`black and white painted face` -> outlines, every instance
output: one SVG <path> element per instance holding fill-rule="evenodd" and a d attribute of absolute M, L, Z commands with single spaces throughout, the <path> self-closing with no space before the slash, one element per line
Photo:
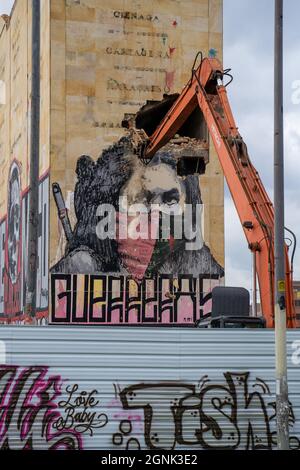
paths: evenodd
<path fill-rule="evenodd" d="M 128 206 L 135 204 L 143 204 L 149 209 L 151 205 L 156 205 L 161 212 L 168 212 L 171 210 L 175 212 L 179 212 L 183 211 L 186 198 L 185 188 L 182 179 L 177 174 L 175 168 L 165 163 L 157 163 L 157 164 L 146 166 L 138 165 L 133 173 L 131 177 L 121 191 L 120 196 L 126 198 Z"/>
<path fill-rule="evenodd" d="M 8 266 L 9 274 L 12 284 L 16 283 L 18 275 L 18 260 L 19 256 L 20 234 L 21 212 L 21 201 L 20 188 L 19 171 L 17 165 L 13 165 L 11 169 L 11 174 L 9 186 L 9 197 L 8 220 Z"/>

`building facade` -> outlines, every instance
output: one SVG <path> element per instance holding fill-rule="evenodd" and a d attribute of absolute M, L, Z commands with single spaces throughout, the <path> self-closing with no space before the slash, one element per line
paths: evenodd
<path fill-rule="evenodd" d="M 148 101 L 161 99 L 180 91 L 190 78 L 192 64 L 198 50 L 222 58 L 222 0 L 169 0 L 148 2 L 132 0 L 50 0 L 41 1 L 41 97 L 39 231 L 37 290 L 37 323 L 148 324 L 191 324 L 202 315 L 209 313 L 211 289 L 224 280 L 223 173 L 211 143 L 209 149 L 209 157 L 201 176 L 179 177 L 174 170 L 174 151 L 166 147 L 147 170 L 132 158 L 124 158 L 124 129 L 120 126 L 124 116 L 133 115 Z M 0 107 L 0 241 L 0 320 L 5 323 L 23 323 L 31 320 L 24 315 L 27 250 L 31 83 L 31 1 L 16 0 L 10 17 L 1 22 L 0 49 L 0 76 L 2 103 Z M 125 196 L 137 205 L 147 192 L 152 201 L 167 197 L 175 191 L 181 204 L 201 204 L 201 240 L 196 252 L 189 253 L 176 242 L 139 244 L 100 242 L 95 235 L 97 220 L 95 211 L 101 201 L 116 207 L 116 198 Z M 59 203 L 63 203 L 64 221 L 60 217 Z"/>

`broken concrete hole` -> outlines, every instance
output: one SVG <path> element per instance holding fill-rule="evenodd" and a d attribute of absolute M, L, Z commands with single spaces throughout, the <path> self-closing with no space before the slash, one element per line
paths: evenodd
<path fill-rule="evenodd" d="M 201 110 L 197 107 L 185 121 L 172 139 L 161 149 L 173 155 L 176 161 L 177 174 L 182 177 L 195 174 L 198 175 L 205 173 L 205 169 L 209 159 L 209 150 L 207 136 L 207 128 Z M 136 150 L 136 152 L 144 163 L 150 163 L 143 160 L 143 153 L 147 145 L 148 137 L 152 135 L 161 121 L 162 121 L 177 99 L 179 95 L 175 94 L 172 95 L 165 95 L 161 101 L 147 101 L 136 114 L 125 114 L 121 125 L 128 130 L 133 141 L 133 146 Z"/>

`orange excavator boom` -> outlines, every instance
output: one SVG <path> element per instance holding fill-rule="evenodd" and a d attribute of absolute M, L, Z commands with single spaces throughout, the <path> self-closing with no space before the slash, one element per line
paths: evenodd
<path fill-rule="evenodd" d="M 228 99 L 226 88 L 229 83 L 224 85 L 224 78 L 228 76 L 232 78 L 228 70 L 224 70 L 219 60 L 215 58 L 201 58 L 201 62 L 197 70 L 193 67 L 191 79 L 150 138 L 143 158 L 149 159 L 174 136 L 187 119 L 196 108 L 200 107 L 219 159 L 248 243 L 249 248 L 255 257 L 258 282 L 259 286 L 262 312 L 266 320 L 267 327 L 274 327 L 274 216 L 273 205 L 266 191 L 257 171 L 251 163 L 246 146 L 237 128 Z M 288 254 L 286 246 L 286 293 L 287 327 L 291 328 L 295 327 L 296 321 L 293 298 L 292 277 Z"/>

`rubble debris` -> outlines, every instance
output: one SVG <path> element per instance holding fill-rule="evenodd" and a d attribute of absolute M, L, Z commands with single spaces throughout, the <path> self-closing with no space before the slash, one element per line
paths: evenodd
<path fill-rule="evenodd" d="M 177 172 L 179 176 L 186 176 L 190 174 L 201 174 L 205 173 L 205 169 L 209 159 L 209 149 L 208 142 L 203 139 L 199 139 L 188 137 L 182 137 L 176 134 L 176 136 L 167 143 L 163 148 L 163 149 L 172 153 L 177 162 Z"/>
<path fill-rule="evenodd" d="M 145 105 L 135 114 L 125 114 L 121 126 L 127 130 L 126 134 L 132 143 L 132 150 L 146 165 L 150 161 L 144 158 L 145 153 L 150 137 L 154 132 L 159 124 L 171 108 L 178 97 L 178 94 L 164 95 L 162 101 L 147 101 Z M 196 134 L 186 122 L 174 137 L 161 149 L 171 153 L 176 161 L 178 176 L 185 176 L 195 174 L 203 174 L 209 159 L 208 144 L 207 140 L 203 138 L 199 138 L 199 129 Z M 205 133 L 200 129 L 200 135 L 205 135 Z M 185 135 L 188 131 L 190 135 Z"/>

